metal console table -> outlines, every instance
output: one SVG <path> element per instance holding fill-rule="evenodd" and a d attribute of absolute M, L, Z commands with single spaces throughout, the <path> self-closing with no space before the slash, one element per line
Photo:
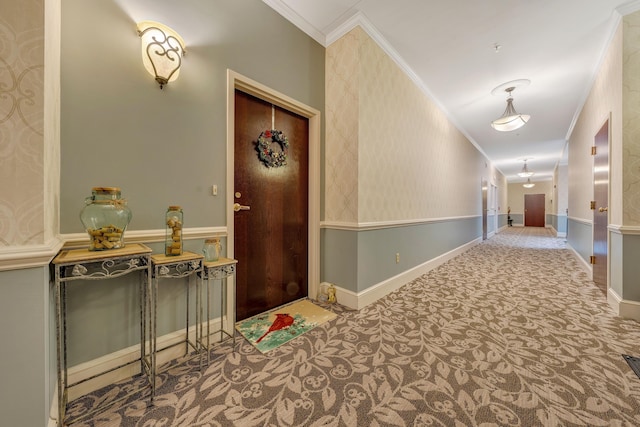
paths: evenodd
<path fill-rule="evenodd" d="M 221 258 L 217 261 L 207 262 L 204 263 L 203 278 L 202 282 L 205 288 L 205 305 L 206 319 L 202 320 L 202 315 L 199 316 L 201 321 L 198 325 L 199 331 L 198 335 L 199 339 L 200 348 L 206 352 L 207 364 L 211 361 L 209 351 L 211 347 L 210 336 L 220 332 L 220 342 L 224 340 L 224 335 L 232 339 L 233 347 L 235 349 L 235 334 L 233 329 L 235 325 L 235 303 L 236 299 L 235 286 L 235 280 L 231 283 L 233 299 L 228 299 L 229 289 L 228 291 L 229 283 L 224 283 L 226 279 L 235 274 L 237 261 L 236 259 Z M 220 329 L 214 331 L 210 331 L 211 299 L 210 282 L 220 279 Z M 231 327 L 229 331 L 225 330 L 225 314 L 228 319 L 228 325 Z M 203 332 L 203 322 L 205 322 L 204 328 Z M 202 311 L 202 304 L 200 307 Z"/>
<path fill-rule="evenodd" d="M 65 426 L 65 416 L 68 399 L 68 390 L 85 382 L 137 362 L 141 363 L 140 372 L 148 376 L 153 393 L 154 380 L 153 375 L 153 367 L 147 363 L 146 350 L 146 306 L 151 289 L 150 248 L 141 244 L 129 244 L 123 248 L 104 251 L 90 251 L 86 249 L 66 250 L 59 253 L 51 262 L 55 287 L 57 357 L 58 399 L 58 426 Z M 139 288 L 140 300 L 140 319 L 141 327 L 140 358 L 126 363 L 72 384 L 68 384 L 67 345 L 67 293 L 66 284 L 71 281 L 82 280 L 100 280 L 120 277 L 136 271 L 142 272 Z M 83 414 L 70 422 L 74 422 L 99 412 L 105 408 L 123 400 L 140 391 L 140 389 L 133 391 L 103 407 L 98 407 L 88 413 Z"/>
<path fill-rule="evenodd" d="M 150 364 L 152 368 L 151 378 L 152 386 L 152 392 L 151 396 L 152 402 L 155 395 L 157 367 L 156 358 L 157 353 L 177 345 L 185 344 L 185 354 L 189 354 L 189 347 L 190 345 L 197 354 L 201 354 L 198 346 L 197 329 L 196 327 L 196 338 L 193 342 L 189 340 L 189 308 L 190 304 L 189 289 L 192 283 L 192 278 L 197 278 L 195 302 L 196 308 L 196 325 L 200 322 L 199 313 L 200 302 L 198 289 L 203 269 L 203 255 L 185 251 L 182 255 L 172 256 L 167 256 L 163 254 L 155 254 L 151 256 L 152 272 L 151 310 L 152 310 L 150 331 L 151 341 Z M 186 287 L 186 327 L 185 340 L 180 342 L 168 345 L 160 349 L 157 348 L 157 306 L 158 284 L 158 279 L 176 279 L 189 277 Z M 202 367 L 202 356 L 199 363 Z"/>

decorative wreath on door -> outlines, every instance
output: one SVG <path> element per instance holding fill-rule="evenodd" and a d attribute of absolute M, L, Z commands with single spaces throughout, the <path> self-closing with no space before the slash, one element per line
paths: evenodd
<path fill-rule="evenodd" d="M 273 129 L 262 132 L 258 138 L 256 149 L 258 152 L 259 159 L 268 167 L 279 167 L 287 164 L 287 158 L 289 143 L 287 138 L 282 131 Z M 272 147 L 274 142 L 280 146 L 280 151 L 275 151 Z"/>

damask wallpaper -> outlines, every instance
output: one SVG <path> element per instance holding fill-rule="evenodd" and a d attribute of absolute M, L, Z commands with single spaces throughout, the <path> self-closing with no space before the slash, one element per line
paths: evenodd
<path fill-rule="evenodd" d="M 327 84 L 326 109 L 328 120 L 326 143 L 326 221 L 369 223 L 439 218 L 456 216 L 479 215 L 480 197 L 480 177 L 484 174 L 489 178 L 490 170 L 481 169 L 485 163 L 483 157 L 433 102 L 362 28 L 356 27 L 327 49 Z"/>
<path fill-rule="evenodd" d="M 640 226 L 640 124 L 639 120 L 640 116 L 640 13 L 634 13 L 624 17 L 623 71 L 623 172 L 623 192 L 622 196 L 624 217 L 623 216 L 623 225 Z"/>
<path fill-rule="evenodd" d="M 622 28 L 620 27 L 614 36 L 600 66 L 592 87 L 569 138 L 568 178 L 569 210 L 569 217 L 588 222 L 592 221 L 592 213 L 589 208 L 589 202 L 593 196 L 593 181 L 592 174 L 593 160 L 590 149 L 594 142 L 594 136 L 601 127 L 606 119 L 611 116 L 610 164 L 622 165 L 621 151 L 622 143 L 621 129 L 622 111 Z M 610 170 L 610 206 L 622 206 L 621 191 L 621 181 L 622 171 L 617 167 Z M 619 209 L 611 209 L 610 214 L 610 224 L 620 223 L 622 214 Z"/>
<path fill-rule="evenodd" d="M 0 247 L 34 245 L 44 243 L 44 139 L 43 135 L 44 103 L 44 8 L 42 0 L 18 2 L 2 0 L 2 12 L 0 16 L 0 79 L 0 192 Z"/>
<path fill-rule="evenodd" d="M 361 31 L 353 30 L 327 48 L 325 65 L 326 69 L 326 108 L 327 122 L 332 124 L 326 127 L 326 158 L 325 163 L 326 171 L 325 188 L 326 186 L 325 220 L 352 223 L 358 222 L 358 159 L 359 81 L 358 71 L 360 60 L 358 52 Z"/>

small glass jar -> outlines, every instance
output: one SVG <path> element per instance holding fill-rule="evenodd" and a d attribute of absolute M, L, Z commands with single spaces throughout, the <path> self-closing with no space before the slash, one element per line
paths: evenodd
<path fill-rule="evenodd" d="M 180 206 L 169 206 L 165 216 L 166 232 L 165 255 L 170 256 L 177 256 L 182 255 L 183 251 L 182 233 L 183 225 L 183 212 Z"/>
<path fill-rule="evenodd" d="M 124 233 L 132 217 L 131 210 L 128 208 L 126 200 L 122 199 L 120 188 L 114 187 L 93 187 L 91 196 L 85 199 L 85 206 L 80 213 L 80 218 L 89 236 L 90 241 L 89 250 L 94 251 L 98 251 L 123 248 L 125 246 L 124 241 Z"/>
<path fill-rule="evenodd" d="M 205 261 L 209 262 L 213 262 L 219 260 L 221 250 L 221 246 L 219 238 L 210 238 L 205 240 L 203 247 L 203 252 L 205 259 Z"/>

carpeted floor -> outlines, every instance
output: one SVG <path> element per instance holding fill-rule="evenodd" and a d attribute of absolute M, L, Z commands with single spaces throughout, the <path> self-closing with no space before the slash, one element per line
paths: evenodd
<path fill-rule="evenodd" d="M 615 317 L 604 298 L 563 242 L 544 229 L 511 227 L 359 312 L 332 305 L 339 317 L 264 355 L 241 338 L 236 340 L 235 353 L 225 344 L 212 352 L 212 363 L 200 373 L 196 363 L 173 364 L 161 375 L 155 405 L 147 408 L 147 400 L 133 400 L 73 427 L 86 426 L 542 426 L 640 426 L 640 382 L 621 354 L 640 355 L 640 323 Z M 69 414 L 79 414 L 98 401 L 111 398 L 136 383 L 125 382 L 70 403 Z"/>

